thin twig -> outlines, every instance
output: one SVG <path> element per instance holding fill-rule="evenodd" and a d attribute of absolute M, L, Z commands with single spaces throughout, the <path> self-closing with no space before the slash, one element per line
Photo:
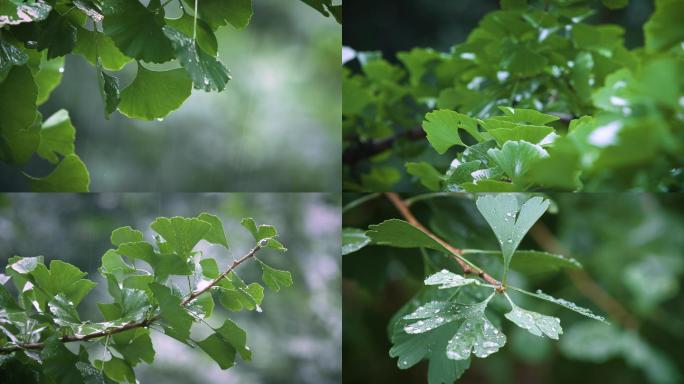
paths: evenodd
<path fill-rule="evenodd" d="M 63 343 L 89 340 L 114 335 L 129 330 L 144 327 L 148 327 L 161 318 L 161 315 L 156 315 L 151 318 L 125 324 L 121 326 L 107 329 L 80 336 L 70 335 L 66 335 L 60 338 Z M 254 256 L 262 247 L 258 244 L 241 258 L 233 261 L 226 271 L 222 273 L 214 279 L 207 285 L 202 288 L 192 292 L 183 300 L 180 305 L 185 307 L 195 299 L 215 286 L 233 271 L 241 264 Z M 0 354 L 5 354 L 24 349 L 29 350 L 40 350 L 44 348 L 44 343 L 26 343 L 24 344 L 17 344 L 5 347 L 0 347 Z"/>
<path fill-rule="evenodd" d="M 637 329 L 639 326 L 639 322 L 618 300 L 613 297 L 596 282 L 591 277 L 588 273 L 581 269 L 568 270 L 567 273 L 573 283 L 583 295 L 612 317 L 627 329 Z M 570 255 L 570 251 L 561 244 L 544 223 L 538 222 L 531 229 L 530 234 L 540 246 L 550 252 L 566 255 Z"/>
<path fill-rule="evenodd" d="M 413 215 L 405 201 L 396 193 L 388 192 L 386 196 L 408 222 L 434 240 L 451 253 L 454 259 L 462 269 L 464 274 L 473 274 L 480 277 L 489 283 L 497 287 L 497 290 L 502 291 L 504 290 L 503 284 L 478 267 L 471 263 L 466 259 L 462 257 L 462 252 L 459 248 L 454 247 L 433 233 L 419 222 L 417 218 Z"/>

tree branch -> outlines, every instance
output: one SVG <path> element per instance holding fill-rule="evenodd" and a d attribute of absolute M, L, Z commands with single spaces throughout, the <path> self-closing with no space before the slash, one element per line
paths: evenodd
<path fill-rule="evenodd" d="M 433 233 L 419 222 L 415 216 L 411 212 L 409 207 L 403 199 L 396 193 L 389 192 L 384 194 L 407 221 L 448 250 L 462 269 L 464 274 L 473 274 L 480 277 L 489 283 L 497 287 L 497 290 L 502 291 L 504 290 L 503 284 L 478 267 L 471 265 L 462 255 L 462 251 L 459 249 L 454 247 Z"/>
<path fill-rule="evenodd" d="M 582 269 L 576 270 L 568 270 L 567 273 L 574 284 L 582 294 L 626 328 L 629 329 L 637 329 L 639 326 L 639 322 L 619 301 L 614 298 L 597 283 Z M 570 255 L 570 251 L 564 247 L 545 225 L 541 222 L 537 222 L 531 229 L 530 234 L 541 247 L 550 252 L 566 255 Z"/>
<path fill-rule="evenodd" d="M 414 141 L 423 139 L 426 135 L 422 128 L 418 127 L 395 135 L 384 139 L 363 142 L 356 138 L 353 145 L 344 150 L 342 157 L 343 164 L 351 165 L 381 153 L 393 147 L 396 142 L 401 139 L 405 139 Z"/>
<path fill-rule="evenodd" d="M 66 335 L 60 338 L 63 343 L 81 341 L 87 341 L 93 339 L 109 336 L 129 330 L 144 327 L 148 327 L 156 321 L 160 319 L 161 315 L 156 315 L 151 318 L 125 324 L 124 325 L 103 330 L 80 336 L 70 335 Z M 200 289 L 193 291 L 182 301 L 180 305 L 185 307 L 198 297 L 212 288 L 233 271 L 241 264 L 254 256 L 262 247 L 258 244 L 246 254 L 239 259 L 233 261 L 226 271 L 222 273 L 214 279 L 207 285 Z M 5 354 L 20 350 L 40 350 L 44 348 L 44 343 L 26 343 L 22 344 L 15 344 L 5 347 L 0 347 L 0 354 Z"/>

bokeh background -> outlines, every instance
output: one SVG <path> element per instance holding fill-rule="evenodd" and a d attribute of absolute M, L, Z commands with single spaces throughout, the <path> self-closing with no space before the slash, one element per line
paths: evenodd
<path fill-rule="evenodd" d="M 606 326 L 554 305 L 518 295 L 512 297 L 521 307 L 560 318 L 564 332 L 559 342 L 534 336 L 516 326 L 501 315 L 510 309 L 504 301 L 488 316 L 508 337 L 507 343 L 501 350 L 485 359 L 474 358 L 459 383 L 495 384 L 518 383 L 532 384 L 553 383 L 574 383 L 671 384 L 684 382 L 684 353 L 681 348 L 684 338 L 684 250 L 684 194 L 557 194 L 549 196 L 553 202 L 549 210 L 525 238 L 519 249 L 550 250 L 575 258 L 583 264 L 585 273 L 561 273 L 526 276 L 519 273 L 509 274 L 510 283 L 531 291 L 539 289 L 555 297 L 561 297 L 608 317 L 612 326 Z M 403 249 L 380 246 L 368 246 L 359 251 L 343 256 L 343 383 L 427 383 L 427 363 L 423 362 L 407 370 L 400 370 L 388 353 L 391 346 L 387 330 L 391 317 L 418 292 L 430 267 L 425 267 L 419 249 Z M 491 230 L 476 208 L 473 195 L 444 195 L 438 194 L 415 197 L 411 209 L 421 222 L 452 245 L 462 249 L 497 249 L 498 243 Z M 344 208 L 343 227 L 365 228 L 391 218 L 402 218 L 385 197 L 379 195 L 360 206 Z M 497 278 L 500 264 L 490 258 L 479 258 L 476 262 Z M 434 253 L 431 257 L 437 271 L 443 267 L 460 272 L 455 262 L 444 263 L 444 256 Z M 343 196 L 346 204 L 361 197 L 355 193 Z"/>
<path fill-rule="evenodd" d="M 415 47 L 432 48 L 438 51 L 448 51 L 453 45 L 464 42 L 468 34 L 488 12 L 499 9 L 499 0 L 463 0 L 455 1 L 433 0 L 378 0 L 374 1 L 354 0 L 347 0 L 344 5 L 344 13 L 345 27 L 343 33 L 343 44 L 358 51 L 381 51 L 387 60 L 397 62 L 395 54 L 399 51 L 408 51 Z M 628 7 L 617 10 L 610 10 L 603 8 L 589 20 L 598 23 L 613 23 L 622 25 L 626 29 L 625 40 L 627 47 L 631 48 L 643 45 L 643 35 L 641 27 L 653 11 L 653 0 L 630 0 Z"/>
<path fill-rule="evenodd" d="M 260 258 L 273 267 L 292 271 L 294 285 L 277 293 L 267 290 L 262 306 L 263 313 L 247 312 L 232 313 L 222 310 L 212 317 L 211 324 L 222 324 L 221 316 L 229 315 L 235 322 L 246 330 L 253 357 L 251 362 L 238 362 L 236 367 L 223 372 L 210 357 L 157 332 L 152 333 L 156 354 L 154 364 L 136 366 L 137 379 L 142 383 L 195 384 L 223 383 L 257 384 L 262 383 L 294 383 L 317 384 L 339 383 L 341 372 L 340 346 L 341 342 L 340 250 L 340 195 L 316 194 L 7 194 L 0 196 L 0 264 L 3 269 L 8 258 L 14 255 L 29 256 L 45 255 L 45 260 L 59 259 L 72 263 L 88 273 L 99 284 L 78 307 L 82 319 L 101 320 L 96 302 L 110 302 L 103 280 L 97 271 L 102 254 L 110 247 L 110 232 L 117 227 L 130 225 L 145 232 L 146 239 L 151 240 L 149 225 L 156 217 L 177 215 L 194 216 L 202 212 L 209 212 L 222 218 L 232 249 L 227 253 L 224 248 L 201 242 L 198 247 L 208 256 L 216 258 L 220 267 L 225 267 L 236 257 L 240 257 L 254 245 L 251 236 L 238 222 L 244 217 L 254 217 L 257 222 L 275 225 L 279 232 L 281 242 L 289 249 L 284 255 L 268 249 Z M 240 276 L 248 282 L 260 281 L 261 270 L 254 262 L 240 267 Z"/>
<path fill-rule="evenodd" d="M 342 27 L 333 19 L 325 17 L 299 0 L 254 0 L 254 15 L 248 27 L 238 31 L 230 26 L 221 28 L 217 33 L 220 59 L 231 71 L 233 79 L 222 93 L 195 91 L 182 107 L 162 121 L 147 122 L 128 119 L 116 112 L 110 120 L 105 120 L 94 67 L 78 55 L 69 55 L 66 59 L 64 79 L 41 110 L 45 118 L 61 108 L 67 109 L 77 130 L 76 150 L 88 167 L 91 175 L 91 192 L 201 191 L 218 191 L 339 191 L 340 162 L 341 144 L 340 130 L 341 102 L 340 44 Z M 19 170 L 0 164 L 0 190 L 9 191 L 29 190 Z M 44 161 L 35 161 L 26 168 L 28 174 L 43 176 L 53 169 Z M 121 81 L 122 87 L 130 82 L 135 73 L 135 63 L 125 67 Z"/>

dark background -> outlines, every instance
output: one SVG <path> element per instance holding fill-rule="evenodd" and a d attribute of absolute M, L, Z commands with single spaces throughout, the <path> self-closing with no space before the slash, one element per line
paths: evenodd
<path fill-rule="evenodd" d="M 468 34 L 485 14 L 499 8 L 499 1 L 493 0 L 360 0 L 346 0 L 344 6 L 344 19 L 343 44 L 358 51 L 382 51 L 385 57 L 392 61 L 396 61 L 394 54 L 399 51 L 407 51 L 415 47 L 429 47 L 439 51 L 448 51 L 453 45 L 463 42 Z M 626 45 L 631 48 L 644 44 L 641 26 L 653 11 L 653 2 L 649 0 L 632 0 L 627 8 L 619 10 L 610 10 L 603 8 L 589 20 L 598 23 L 618 23 L 626 27 Z"/>

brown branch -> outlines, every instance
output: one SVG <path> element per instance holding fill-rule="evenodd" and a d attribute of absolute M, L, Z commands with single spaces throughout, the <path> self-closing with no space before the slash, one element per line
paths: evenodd
<path fill-rule="evenodd" d="M 489 283 L 498 287 L 497 290 L 503 291 L 504 289 L 503 284 L 491 276 L 481 269 L 472 266 L 464 261 L 461 250 L 451 245 L 433 233 L 419 222 L 417 218 L 413 215 L 405 201 L 396 193 L 388 192 L 386 196 L 408 222 L 434 240 L 450 252 L 455 260 L 462 269 L 464 274 L 473 274 L 480 277 Z"/>
<path fill-rule="evenodd" d="M 401 139 L 405 139 L 414 141 L 422 139 L 425 137 L 425 133 L 422 128 L 418 127 L 384 139 L 367 141 L 363 142 L 356 138 L 351 146 L 344 150 L 342 157 L 343 164 L 352 165 L 358 162 L 374 156 L 392 148 L 397 141 Z"/>
<path fill-rule="evenodd" d="M 613 297 L 596 282 L 591 277 L 588 273 L 581 269 L 575 270 L 568 270 L 567 273 L 573 283 L 584 296 L 590 300 L 626 328 L 631 329 L 637 329 L 639 326 L 639 322 L 618 300 Z M 531 228 L 530 234 L 540 246 L 550 252 L 566 255 L 570 255 L 570 251 L 561 244 L 558 240 L 542 222 L 538 222 Z"/>
<path fill-rule="evenodd" d="M 70 335 L 66 335 L 60 338 L 61 342 L 65 343 L 69 342 L 86 341 L 93 339 L 109 336 L 129 330 L 149 326 L 162 317 L 160 315 L 156 315 L 151 318 L 125 324 L 121 326 L 107 329 L 80 336 Z M 199 296 L 208 291 L 233 271 L 241 264 L 254 256 L 262 247 L 259 243 L 241 258 L 233 261 L 226 271 L 222 273 L 214 279 L 206 286 L 190 293 L 179 305 L 185 307 Z M 24 344 L 16 344 L 6 347 L 0 347 L 0 354 L 5 354 L 24 349 L 33 350 L 40 350 L 44 348 L 44 343 L 26 343 Z"/>

